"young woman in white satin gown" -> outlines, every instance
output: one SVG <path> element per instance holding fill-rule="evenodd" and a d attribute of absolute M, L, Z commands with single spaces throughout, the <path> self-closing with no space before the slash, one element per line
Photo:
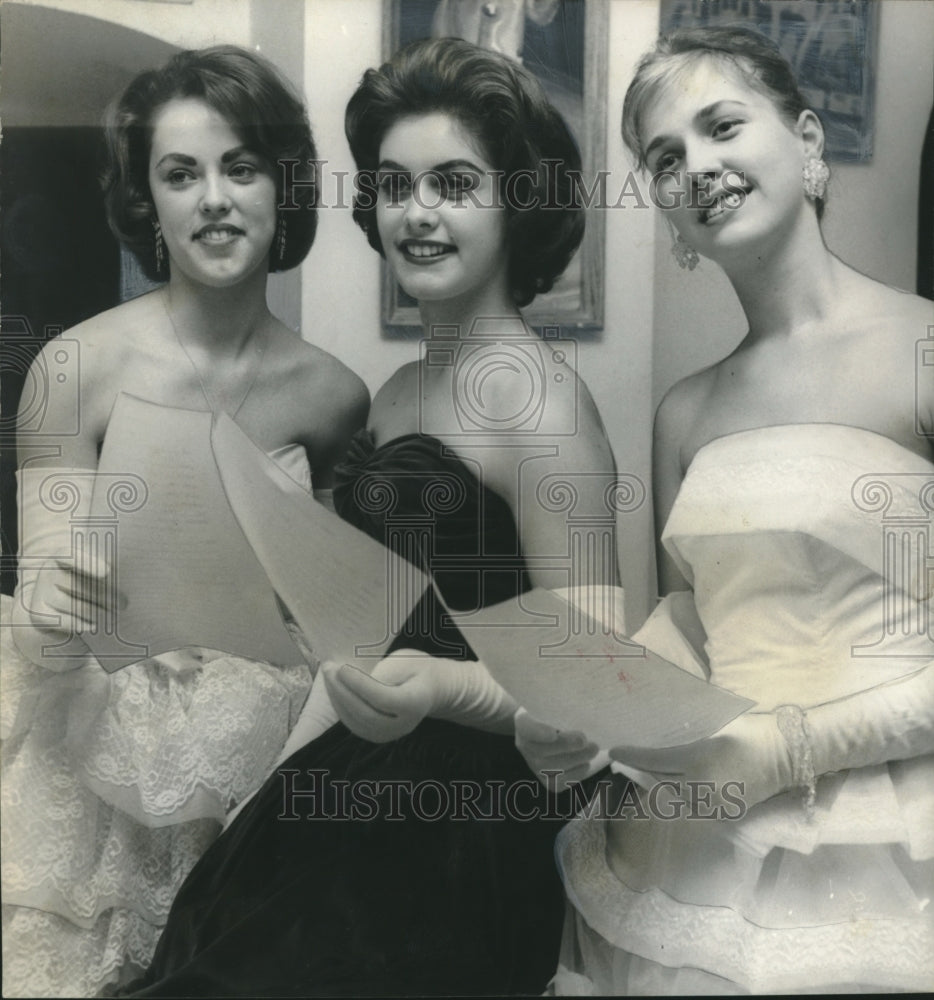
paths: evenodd
<path fill-rule="evenodd" d="M 263 663 L 198 648 L 171 652 L 107 674 L 79 638 L 102 613 L 99 583 L 77 569 L 71 534 L 72 519 L 87 516 L 101 448 L 118 394 L 124 391 L 165 407 L 231 413 L 246 433 L 307 488 L 329 489 L 333 464 L 366 416 L 368 398 L 361 381 L 333 357 L 307 343 L 270 313 L 266 303 L 267 274 L 298 266 L 313 244 L 316 214 L 312 188 L 293 184 L 277 161 L 314 159 L 314 146 L 302 104 L 268 64 L 242 49 L 220 47 L 175 55 L 164 67 L 138 75 L 115 105 L 106 129 L 109 157 L 105 186 L 110 225 L 161 287 L 80 324 L 65 335 L 80 348 L 78 396 L 50 380 L 41 435 L 24 419 L 19 430 L 20 574 L 15 599 L 4 598 L 3 661 L 3 991 L 6 996 L 92 996 L 147 966 L 177 887 L 219 830 L 227 810 L 259 786 L 281 750 L 311 687 L 312 665 L 296 647 L 294 664 Z M 66 657 L 54 648 L 77 634 Z M 63 348 L 57 339 L 44 348 L 47 358 Z M 34 366 L 35 384 L 42 385 L 42 358 Z"/>
<path fill-rule="evenodd" d="M 610 755 L 648 787 L 656 780 L 743 781 L 746 812 L 740 820 L 636 818 L 576 819 L 562 832 L 557 853 L 570 903 L 556 993 L 706 993 L 926 989 L 934 983 L 934 861 L 934 645 L 930 623 L 931 573 L 924 560 L 931 537 L 934 380 L 917 377 L 916 348 L 933 320 L 931 303 L 867 278 L 843 262 L 824 245 L 820 224 L 827 180 L 821 122 L 802 100 L 788 65 L 766 39 L 742 29 L 697 29 L 670 36 L 643 60 L 625 98 L 623 138 L 654 180 L 678 236 L 673 250 L 682 266 L 694 267 L 700 254 L 724 268 L 747 316 L 749 332 L 729 357 L 677 384 L 662 401 L 656 420 L 654 475 L 662 603 L 636 638 L 687 666 L 692 658 L 713 682 L 755 701 L 755 707 L 703 743 L 649 753 L 626 746 L 625 731 Z M 529 720 L 519 736 L 530 763 L 585 771 L 593 752 Z"/>

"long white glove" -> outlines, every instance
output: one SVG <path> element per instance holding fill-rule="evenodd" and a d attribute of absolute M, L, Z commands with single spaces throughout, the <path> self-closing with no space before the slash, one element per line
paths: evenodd
<path fill-rule="evenodd" d="M 749 712 L 738 717 L 709 738 L 685 746 L 651 750 L 622 746 L 611 749 L 611 756 L 622 763 L 659 776 L 713 782 L 716 786 L 741 780 L 745 788 L 743 795 L 747 808 L 797 785 L 808 789 L 813 799 L 815 780 L 823 774 L 911 758 L 934 752 L 934 664 L 929 664 L 911 675 L 807 710 L 785 708 L 763 713 Z M 786 719 L 783 730 L 780 723 L 783 713 Z"/>
<path fill-rule="evenodd" d="M 412 731 L 424 718 L 430 716 L 493 732 L 511 733 L 516 704 L 478 661 L 461 661 L 428 656 L 413 650 L 397 650 L 378 663 L 371 675 L 347 664 L 325 663 L 322 667 L 330 698 L 342 721 L 357 735 L 374 742 L 387 742 L 401 737 Z"/>
<path fill-rule="evenodd" d="M 805 714 L 815 773 L 819 775 L 844 769 L 862 767 L 934 753 L 934 661 L 912 674 L 842 699 L 808 709 Z"/>
<path fill-rule="evenodd" d="M 93 469 L 41 467 L 28 466 L 17 473 L 20 523 L 19 574 L 13 614 L 13 639 L 23 656 L 51 670 L 60 671 L 77 668 L 87 663 L 87 648 L 77 636 L 92 625 L 103 606 L 100 602 L 108 589 L 106 585 L 109 568 L 105 565 L 75 567 L 72 547 L 72 520 L 88 515 L 95 474 Z M 68 643 L 64 650 L 56 650 L 66 639 Z"/>

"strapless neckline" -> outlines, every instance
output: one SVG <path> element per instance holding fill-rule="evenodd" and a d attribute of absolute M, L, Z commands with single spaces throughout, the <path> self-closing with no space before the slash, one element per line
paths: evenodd
<path fill-rule="evenodd" d="M 813 704 L 838 698 L 905 674 L 931 652 L 930 641 L 919 631 L 927 585 L 923 564 L 907 556 L 902 534 L 913 523 L 920 531 L 929 523 L 934 465 L 887 437 L 863 429 L 834 424 L 802 424 L 753 429 L 715 439 L 696 454 L 677 494 L 662 535 L 663 544 L 690 585 L 704 631 L 712 681 L 771 707 L 778 703 Z M 891 633 L 884 616 L 897 609 L 906 628 Z"/>
<path fill-rule="evenodd" d="M 772 424 L 729 432 L 715 437 L 706 442 L 698 448 L 689 464 L 688 469 L 708 450 L 726 448 L 745 439 L 759 436 L 796 437 L 811 439 L 824 437 L 856 440 L 864 437 L 868 443 L 874 441 L 881 450 L 891 449 L 920 462 L 930 465 L 934 463 L 884 434 L 861 426 L 834 422 L 814 422 Z"/>

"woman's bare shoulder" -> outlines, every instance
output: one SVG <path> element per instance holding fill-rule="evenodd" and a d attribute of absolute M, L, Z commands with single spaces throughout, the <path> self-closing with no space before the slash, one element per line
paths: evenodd
<path fill-rule="evenodd" d="M 148 328 L 152 323 L 152 303 L 137 299 L 117 306 L 87 319 L 47 341 L 31 366 L 34 385 L 47 388 L 48 395 L 44 412 L 42 433 L 50 436 L 63 435 L 63 453 L 73 465 L 93 465 L 96 458 L 94 450 L 103 436 L 115 394 L 120 389 Z M 21 405 L 20 420 L 23 416 L 22 406 L 29 403 L 25 399 Z M 27 434 L 21 425 L 21 434 Z"/>
<path fill-rule="evenodd" d="M 403 364 L 397 368 L 375 393 L 371 410 L 371 422 L 378 423 L 402 402 L 420 398 L 418 395 L 421 390 L 423 377 L 421 363 L 417 360 Z"/>
<path fill-rule="evenodd" d="M 306 340 L 280 322 L 276 320 L 274 339 L 280 369 L 286 374 L 291 382 L 303 392 L 310 392 L 317 398 L 325 397 L 328 401 L 345 400 L 352 406 L 362 399 L 369 403 L 369 393 L 362 379 L 347 365 L 328 351 Z"/>
<path fill-rule="evenodd" d="M 155 293 L 148 293 L 101 312 L 66 330 L 63 336 L 74 338 L 89 345 L 98 344 L 111 338 L 118 337 L 124 340 L 131 340 L 143 328 L 151 326 L 162 309 Z"/>
<path fill-rule="evenodd" d="M 69 328 L 45 344 L 38 364 L 45 365 L 63 349 L 68 355 L 70 363 L 77 375 L 82 395 L 88 401 L 111 380 L 125 372 L 133 356 L 138 353 L 149 336 L 157 319 L 154 307 L 157 303 L 149 296 L 142 296 L 95 315 Z"/>
<path fill-rule="evenodd" d="M 733 356 L 732 354 L 716 363 L 684 377 L 675 383 L 667 390 L 658 406 L 655 419 L 656 433 L 663 431 L 671 432 L 684 431 L 693 426 L 713 391 L 719 372 L 723 366 L 728 365 Z"/>
<path fill-rule="evenodd" d="M 934 324 L 934 302 L 903 289 L 882 282 L 850 269 L 849 280 L 841 295 L 841 308 L 850 321 L 844 325 L 860 329 L 870 326 L 897 335 L 903 333 L 923 337 L 929 332 L 927 328 Z"/>

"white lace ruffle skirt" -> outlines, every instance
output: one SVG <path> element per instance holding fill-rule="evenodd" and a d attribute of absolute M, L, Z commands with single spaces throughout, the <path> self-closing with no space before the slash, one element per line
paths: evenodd
<path fill-rule="evenodd" d="M 932 859 L 912 859 L 901 844 L 824 844 L 804 853 L 778 846 L 760 855 L 721 835 L 717 823 L 695 821 L 682 840 L 674 837 L 671 853 L 654 847 L 668 835 L 667 829 L 636 830 L 641 821 L 628 822 L 616 833 L 633 842 L 627 853 L 642 854 L 644 867 L 625 881 L 608 864 L 607 824 L 620 822 L 580 818 L 571 822 L 558 836 L 557 853 L 569 900 L 560 966 L 552 987 L 555 995 L 670 995 L 927 990 L 934 986 L 934 918 L 930 903 L 934 866 Z"/>
<path fill-rule="evenodd" d="M 2 713 L 2 773 L 3 995 L 8 996 L 93 996 L 115 983 L 133 978 L 148 964 L 173 899 L 185 876 L 220 831 L 225 813 L 264 781 L 300 712 L 312 680 L 307 664 L 286 668 L 198 651 L 183 651 L 140 663 L 108 675 L 92 660 L 78 670 L 56 675 L 19 656 L 7 627 L 2 627 Z M 10 622 L 11 599 L 3 596 L 2 625 Z"/>

